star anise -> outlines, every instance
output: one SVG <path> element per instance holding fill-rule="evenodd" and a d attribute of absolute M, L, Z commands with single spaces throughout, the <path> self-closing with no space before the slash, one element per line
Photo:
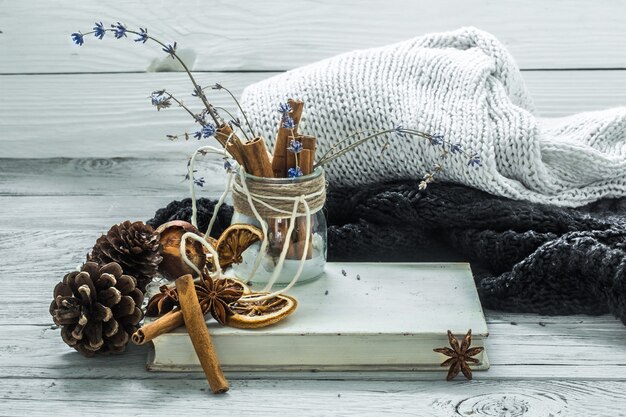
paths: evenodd
<path fill-rule="evenodd" d="M 449 366 L 449 369 L 446 380 L 451 380 L 457 376 L 459 372 L 462 372 L 465 377 L 470 380 L 472 379 L 472 372 L 467 362 L 477 364 L 481 361 L 472 357 L 482 352 L 485 348 L 479 347 L 470 348 L 471 342 L 471 328 L 464 337 L 460 346 L 458 341 L 449 329 L 447 333 L 450 345 L 452 349 L 448 347 L 433 349 L 435 352 L 442 353 L 450 358 L 446 360 L 441 364 L 442 367 Z"/>
<path fill-rule="evenodd" d="M 166 285 L 162 285 L 159 289 L 160 293 L 156 294 L 150 298 L 146 308 L 146 316 L 153 317 L 167 313 L 179 305 L 178 296 L 176 288 L 170 288 Z"/>
<path fill-rule="evenodd" d="M 220 324 L 225 325 L 227 316 L 233 315 L 233 311 L 230 309 L 229 304 L 233 303 L 240 299 L 243 294 L 243 287 L 232 280 L 226 279 L 216 279 L 208 278 L 203 280 L 201 284 L 196 284 L 195 287 L 201 307 L 203 312 L 209 312 Z"/>
<path fill-rule="evenodd" d="M 244 289 L 242 285 L 236 281 L 228 278 L 214 280 L 211 278 L 205 277 L 202 282 L 194 284 L 200 305 L 204 314 L 210 313 L 220 324 L 225 324 L 226 318 L 234 313 L 231 310 L 228 305 L 239 300 L 243 293 Z M 160 293 L 156 294 L 150 299 L 146 308 L 146 316 L 156 316 L 164 314 L 179 306 L 178 294 L 176 288 L 170 288 L 164 285 L 160 287 Z"/>

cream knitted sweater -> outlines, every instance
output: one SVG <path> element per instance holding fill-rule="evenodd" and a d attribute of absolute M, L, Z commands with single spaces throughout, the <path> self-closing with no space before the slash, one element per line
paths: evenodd
<path fill-rule="evenodd" d="M 272 142 L 276 134 L 279 103 L 291 97 L 304 100 L 305 108 L 300 130 L 318 137 L 318 155 L 326 151 L 330 145 L 355 132 L 366 129 L 385 129 L 398 125 L 440 135 L 480 154 L 483 166 L 478 168 L 468 166 L 467 159 L 457 154 L 446 159 L 440 178 L 472 186 L 499 196 L 564 206 L 579 206 L 602 198 L 626 195 L 626 107 L 583 113 L 559 119 L 537 119 L 532 112 L 532 103 L 519 70 L 510 54 L 494 36 L 474 28 L 462 28 L 452 32 L 431 34 L 384 47 L 347 53 L 284 73 L 247 87 L 243 93 L 242 104 L 254 129 Z M 419 178 L 438 161 L 441 149 L 421 137 L 396 137 L 389 139 L 390 147 L 380 155 L 387 138 L 377 138 L 326 166 L 327 179 L 334 185 L 357 185 L 396 179 Z"/>

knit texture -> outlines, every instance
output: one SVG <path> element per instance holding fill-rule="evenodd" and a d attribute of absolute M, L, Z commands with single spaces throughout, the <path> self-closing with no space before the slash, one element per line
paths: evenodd
<path fill-rule="evenodd" d="M 498 310 L 547 314 L 595 314 L 612 313 L 626 324 L 626 198 L 602 201 L 577 209 L 529 203 L 493 196 L 467 186 L 435 183 L 423 192 L 417 191 L 417 181 L 404 181 L 388 184 L 376 184 L 366 188 L 330 188 L 327 199 L 328 239 L 328 258 L 332 261 L 471 261 L 479 294 L 484 307 Z M 190 218 L 190 199 L 172 202 L 165 209 L 160 209 L 149 223 L 154 227 L 169 220 Z M 200 199 L 200 229 L 205 229 L 215 204 L 212 200 Z M 228 222 L 233 209 L 224 206 L 220 212 L 216 236 Z"/>
<path fill-rule="evenodd" d="M 457 155 L 446 160 L 441 178 L 474 187 L 498 196 L 562 206 L 579 206 L 606 197 L 626 196 L 626 107 L 578 114 L 570 117 L 538 120 L 533 114 L 533 106 L 519 70 L 510 54 L 494 36 L 474 28 L 462 28 L 452 32 L 431 34 L 384 47 L 350 52 L 278 75 L 247 87 L 241 101 L 254 130 L 274 144 L 279 115 L 277 106 L 289 98 L 300 98 L 306 103 L 300 131 L 318 136 L 318 156 L 326 152 L 333 143 L 358 131 L 387 129 L 399 125 L 442 136 L 480 154 L 484 166 L 479 169 L 469 167 L 466 158 Z M 418 179 L 438 161 L 440 149 L 423 139 L 395 137 L 389 139 L 391 147 L 381 156 L 387 138 L 377 138 L 325 167 L 327 179 L 336 186 L 354 186 L 398 179 Z"/>

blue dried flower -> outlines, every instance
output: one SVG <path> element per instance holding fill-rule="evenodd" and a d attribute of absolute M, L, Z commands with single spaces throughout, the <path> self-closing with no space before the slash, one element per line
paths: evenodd
<path fill-rule="evenodd" d="M 290 146 L 286 149 L 289 151 L 296 154 L 301 152 L 303 150 L 303 146 L 301 141 L 295 140 L 291 140 L 290 142 Z"/>
<path fill-rule="evenodd" d="M 457 153 L 461 153 L 463 150 L 462 145 L 459 143 L 455 143 L 450 146 L 450 152 L 453 154 Z"/>
<path fill-rule="evenodd" d="M 399 136 L 401 137 L 405 137 L 405 135 L 403 132 L 403 130 L 404 128 L 402 124 L 397 124 L 394 128 L 395 133 Z"/>
<path fill-rule="evenodd" d="M 235 119 L 229 121 L 229 126 L 230 124 L 231 128 L 234 126 L 240 128 L 241 128 L 241 122 L 239 118 L 235 118 Z"/>
<path fill-rule="evenodd" d="M 84 43 L 84 37 L 82 33 L 76 32 L 71 34 L 71 37 L 74 43 L 80 46 L 82 46 Z"/>
<path fill-rule="evenodd" d="M 203 125 L 207 124 L 206 119 L 206 113 L 207 113 L 206 109 L 201 112 L 201 113 L 194 115 L 195 121 L 201 125 Z"/>
<path fill-rule="evenodd" d="M 216 133 L 216 128 L 214 124 L 210 123 L 207 124 L 202 127 L 202 135 L 204 138 L 208 138 L 212 136 Z"/>
<path fill-rule="evenodd" d="M 122 24 L 119 22 L 117 22 L 117 25 L 111 25 L 112 28 L 115 29 L 115 39 L 119 39 L 123 37 L 127 37 L 126 31 L 127 31 L 126 27 Z"/>
<path fill-rule="evenodd" d="M 443 145 L 444 142 L 443 137 L 443 136 L 439 134 L 436 134 L 429 137 L 431 145 Z"/>
<path fill-rule="evenodd" d="M 474 153 L 470 156 L 469 162 L 468 160 L 468 165 L 471 166 L 479 167 L 482 166 L 481 159 L 481 158 L 478 154 Z"/>
<path fill-rule="evenodd" d="M 102 40 L 105 34 L 106 30 L 103 25 L 102 22 L 96 22 L 95 25 L 94 29 L 93 27 L 94 35 L 95 37 L 101 40 Z"/>
<path fill-rule="evenodd" d="M 166 47 L 162 48 L 163 51 L 169 54 L 174 60 L 176 51 L 177 45 L 177 44 L 175 41 L 173 45 L 169 44 Z"/>
<path fill-rule="evenodd" d="M 295 127 L 295 123 L 292 117 L 288 116 L 286 116 L 285 120 L 283 123 L 282 127 L 286 129 L 294 129 Z"/>
<path fill-rule="evenodd" d="M 170 97 L 166 97 L 164 96 L 165 90 L 160 90 L 158 91 L 154 91 L 151 95 L 151 101 L 152 105 L 156 107 L 158 111 L 163 108 L 169 108 L 171 105 L 171 101 Z"/>
<path fill-rule="evenodd" d="M 156 90 L 158 91 L 153 91 L 151 94 L 151 99 L 152 105 L 156 106 L 162 102 L 164 98 L 163 95 L 165 92 L 165 90 Z"/>
<path fill-rule="evenodd" d="M 199 177 L 201 178 L 194 178 L 194 182 L 196 186 L 203 187 L 205 185 L 205 181 L 204 177 Z"/>
<path fill-rule="evenodd" d="M 195 136 L 193 137 L 199 140 L 202 138 L 202 131 L 196 131 L 193 136 Z"/>
<path fill-rule="evenodd" d="M 280 103 L 278 111 L 282 114 L 285 115 L 292 112 L 292 109 L 289 103 Z"/>
<path fill-rule="evenodd" d="M 233 166 L 227 158 L 224 158 L 224 163 L 223 165 L 225 170 L 229 173 L 233 171 Z"/>
<path fill-rule="evenodd" d="M 287 172 L 289 178 L 294 178 L 301 177 L 303 174 L 300 167 L 298 166 L 294 167 L 296 168 L 289 168 Z"/>
<path fill-rule="evenodd" d="M 138 42 L 146 43 L 147 39 L 148 41 L 148 36 L 147 27 L 146 29 L 142 28 L 140 28 L 140 34 L 137 36 L 140 36 L 133 41 Z"/>
<path fill-rule="evenodd" d="M 190 94 L 193 96 L 196 97 L 203 97 L 204 95 L 204 94 L 203 90 L 201 86 L 196 86 L 198 87 L 194 87 L 194 91 Z"/>
<path fill-rule="evenodd" d="M 185 176 L 185 180 L 189 180 L 191 178 L 190 175 L 189 169 L 188 169 Z M 187 168 L 189 168 L 191 163 L 191 159 L 188 159 L 187 166 Z M 193 170 L 194 177 L 195 179 L 195 173 L 199 171 L 195 170 Z"/>
<path fill-rule="evenodd" d="M 210 87 L 212 88 L 210 89 L 216 90 L 220 90 L 224 88 L 221 84 L 217 83 L 216 83 Z"/>

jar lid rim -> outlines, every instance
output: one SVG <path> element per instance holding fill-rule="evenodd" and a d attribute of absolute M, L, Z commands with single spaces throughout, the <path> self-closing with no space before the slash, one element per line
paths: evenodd
<path fill-rule="evenodd" d="M 313 173 L 301 176 L 300 177 L 286 178 L 261 177 L 246 173 L 245 172 L 245 177 L 251 179 L 256 182 L 260 182 L 276 184 L 289 184 L 302 182 L 314 179 L 319 177 L 324 173 L 324 169 L 322 167 L 318 167 L 314 169 Z"/>

